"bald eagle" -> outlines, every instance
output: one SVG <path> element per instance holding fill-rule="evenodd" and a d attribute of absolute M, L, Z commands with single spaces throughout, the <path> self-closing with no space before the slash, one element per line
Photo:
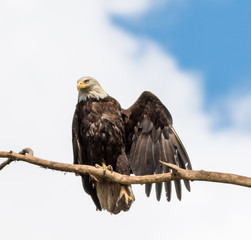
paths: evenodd
<path fill-rule="evenodd" d="M 145 91 L 131 107 L 125 110 L 121 108 L 120 104 L 103 90 L 98 81 L 91 77 L 82 77 L 77 81 L 78 97 L 78 101 L 73 119 L 72 128 L 72 135 L 74 158 L 74 164 L 85 164 L 104 168 L 104 173 L 109 170 L 128 175 L 132 174 L 139 175 L 144 175 L 166 173 L 171 171 L 168 167 L 161 164 L 159 160 L 175 164 L 184 169 L 192 169 L 188 155 L 182 143 L 172 125 L 172 117 L 167 109 L 155 95 L 150 92 Z M 128 211 L 135 199 L 132 189 L 130 185 L 122 185 L 118 183 L 109 182 L 105 180 L 97 181 L 92 175 L 81 175 L 84 190 L 90 195 L 98 210 L 104 209 L 111 213 L 116 214 L 122 211 Z M 164 182 L 167 201 L 171 201 L 171 182 Z M 181 201 L 181 185 L 180 180 L 174 182 L 177 196 Z M 163 183 L 156 183 L 156 194 L 157 200 L 160 200 Z M 152 188 L 152 184 L 146 184 L 145 189 L 146 195 L 149 196 Z M 190 191 L 190 184 L 188 180 L 184 180 L 185 187 Z"/>

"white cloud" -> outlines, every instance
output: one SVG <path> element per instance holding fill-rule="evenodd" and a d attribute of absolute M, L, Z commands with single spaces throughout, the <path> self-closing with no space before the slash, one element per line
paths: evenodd
<path fill-rule="evenodd" d="M 251 107 L 250 109 L 251 103 L 251 94 L 246 94 L 241 96 L 231 98 L 228 102 L 228 109 L 230 113 L 231 116 L 230 116 L 233 122 L 233 125 L 238 129 L 246 131 L 250 131 L 251 129 L 250 123 L 251 121 Z"/>
<path fill-rule="evenodd" d="M 119 6 L 111 5 L 105 6 L 98 1 L 70 1 L 44 1 L 42 5 L 32 7 L 36 14 L 21 8 L 19 15 L 14 10 L 14 6 L 2 5 L 0 9 L 2 36 L 0 40 L 1 88 L 0 102 L 2 115 L 0 128 L 1 136 L 0 140 L 1 150 L 19 150 L 27 146 L 33 148 L 36 156 L 63 162 L 71 162 L 72 157 L 71 140 L 71 122 L 77 96 L 76 82 L 82 75 L 91 75 L 97 78 L 108 93 L 118 99 L 124 107 L 130 106 L 143 90 L 150 90 L 157 94 L 169 109 L 174 117 L 174 125 L 189 153 L 195 169 L 226 171 L 246 175 L 250 174 L 250 135 L 230 130 L 223 132 L 212 132 L 209 127 L 214 118 L 202 112 L 203 96 L 200 73 L 183 71 L 172 56 L 165 54 L 158 45 L 145 39 L 135 38 L 114 27 L 108 20 L 108 14 Z M 205 239 L 236 239 L 241 231 L 243 236 L 248 235 L 250 212 L 249 206 L 250 194 L 248 189 L 238 187 L 197 182 L 193 183 L 191 194 L 184 191 L 182 202 L 178 202 L 174 195 L 171 203 L 155 201 L 154 196 L 147 200 L 142 186 L 134 186 L 136 201 L 130 212 L 116 216 L 111 216 L 105 212 L 96 212 L 90 198 L 83 191 L 80 180 L 72 175 L 53 172 L 23 163 L 13 163 L 0 173 L 1 205 L 1 236 L 5 239 L 63 239 L 87 237 L 93 237 L 105 239 L 115 238 L 125 239 L 129 237 L 149 239 L 165 237 L 180 239 L 189 238 L 200 239 L 203 233 Z M 150 6 L 140 1 L 135 4 L 135 11 L 142 12 Z M 134 12 L 133 2 L 128 2 L 125 12 Z M 124 10 L 115 10 L 119 13 Z"/>
<path fill-rule="evenodd" d="M 40 10 L 39 9 L 42 5 L 42 1 L 40 0 L 24 0 L 20 1 L 16 0 L 3 0 L 2 3 L 5 9 L 11 13 L 15 13 L 18 16 L 22 15 L 24 16 L 28 16 L 33 15 L 36 11 Z"/>
<path fill-rule="evenodd" d="M 154 7 L 156 7 L 156 5 L 161 3 L 165 1 L 161 0 L 129 0 L 125 1 L 121 0 L 103 0 L 102 3 L 106 10 L 107 11 L 114 14 L 125 15 L 136 15 L 142 14 Z"/>

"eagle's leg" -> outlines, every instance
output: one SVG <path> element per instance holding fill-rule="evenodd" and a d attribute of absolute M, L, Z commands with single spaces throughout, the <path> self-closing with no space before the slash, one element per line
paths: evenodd
<path fill-rule="evenodd" d="M 121 188 L 119 196 L 117 202 L 119 202 L 121 198 L 122 199 L 124 196 L 125 202 L 128 205 L 135 200 L 135 198 L 131 188 L 131 186 L 126 186 L 126 187 L 122 185 Z"/>
<path fill-rule="evenodd" d="M 103 162 L 101 167 L 99 164 L 95 164 L 95 167 L 98 168 L 103 168 L 103 172 L 105 176 L 106 170 L 110 170 L 112 173 L 113 169 L 111 165 L 106 166 Z"/>

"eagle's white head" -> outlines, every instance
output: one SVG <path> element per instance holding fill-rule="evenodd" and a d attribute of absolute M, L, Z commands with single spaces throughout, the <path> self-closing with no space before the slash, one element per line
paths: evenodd
<path fill-rule="evenodd" d="M 98 82 L 98 81 L 91 77 L 87 76 L 80 78 L 77 82 L 77 88 L 79 92 L 78 97 L 78 102 L 79 102 L 83 100 L 84 102 L 87 98 L 102 99 L 108 96 L 108 95 L 102 88 Z"/>

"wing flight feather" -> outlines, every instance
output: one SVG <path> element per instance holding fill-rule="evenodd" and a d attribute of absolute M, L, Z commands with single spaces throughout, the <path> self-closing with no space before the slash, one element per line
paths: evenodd
<path fill-rule="evenodd" d="M 156 96 L 149 92 L 143 92 L 142 94 L 132 107 L 126 110 L 123 110 L 126 117 L 126 137 L 127 141 L 126 146 L 127 146 L 126 150 L 129 157 L 130 166 L 132 171 L 135 175 L 144 175 L 166 173 L 171 171 L 167 166 L 163 166 L 159 161 L 160 160 L 170 163 L 175 164 L 184 169 L 192 169 L 192 167 L 187 153 L 181 141 L 173 127 L 171 114 Z M 167 200 L 171 201 L 171 182 L 165 182 L 164 184 Z M 174 181 L 177 198 L 181 200 L 181 181 L 179 180 Z M 160 200 L 163 184 L 161 183 L 156 183 L 155 186 L 157 200 Z M 146 184 L 145 189 L 146 195 L 150 196 L 152 184 Z M 185 180 L 184 183 L 187 189 L 190 191 L 190 184 L 188 180 Z"/>

